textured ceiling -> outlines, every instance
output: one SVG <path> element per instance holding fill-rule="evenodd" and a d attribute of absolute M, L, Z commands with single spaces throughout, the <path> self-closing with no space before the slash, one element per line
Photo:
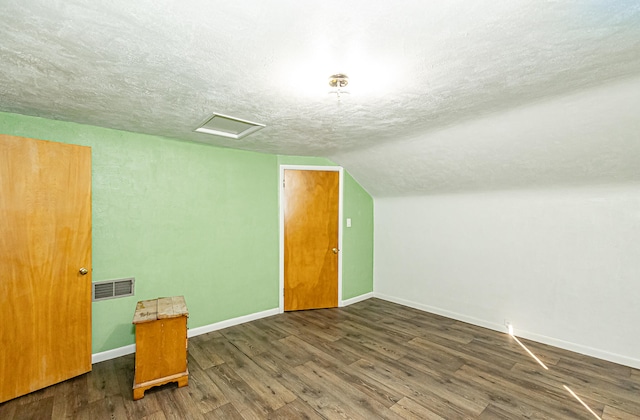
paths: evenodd
<path fill-rule="evenodd" d="M 612 181 L 640 180 L 640 174 L 627 160 L 638 156 L 638 125 L 633 114 L 611 98 L 610 90 L 628 106 L 640 107 L 640 1 L 497 1 L 493 0 L 467 1 L 236 1 L 121 0 L 101 1 L 56 0 L 1 0 L 0 11 L 0 110 L 263 152 L 328 157 L 343 165 L 374 195 L 414 194 Z M 214 111 L 265 124 L 266 128 L 239 141 L 192 132 Z M 330 94 L 326 78 L 337 71 L 350 76 L 349 95 Z M 622 124 L 627 128 L 618 133 L 615 154 L 595 135 Z M 555 112 L 568 112 L 568 118 L 559 118 Z"/>

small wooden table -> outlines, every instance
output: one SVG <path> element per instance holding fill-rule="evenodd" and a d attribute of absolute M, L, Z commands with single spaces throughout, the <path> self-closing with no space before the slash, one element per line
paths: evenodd
<path fill-rule="evenodd" d="M 152 387 L 161 385 L 171 382 L 177 382 L 179 387 L 188 386 L 187 349 L 187 323 L 188 313 L 185 301 L 183 296 L 178 296 L 142 301 L 138 302 L 136 308 L 133 320 L 136 330 L 135 376 L 133 387 L 133 400 L 142 399 L 146 390 Z"/>

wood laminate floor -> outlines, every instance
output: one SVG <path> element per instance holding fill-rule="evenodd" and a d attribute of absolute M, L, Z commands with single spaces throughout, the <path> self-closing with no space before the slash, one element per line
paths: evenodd
<path fill-rule="evenodd" d="M 130 355 L 93 365 L 93 372 L 0 405 L 0 419 L 203 419 L 378 419 L 513 419 L 518 418 L 581 419 L 640 419 L 640 371 L 627 367 L 525 340 L 520 340 L 550 368 L 545 371 L 511 336 L 377 299 L 370 299 L 344 308 L 285 313 L 192 338 L 189 342 L 189 387 L 178 388 L 170 384 L 147 391 L 143 400 L 132 401 L 134 356 Z M 593 415 L 571 395 L 565 386 L 572 390 L 594 411 Z"/>

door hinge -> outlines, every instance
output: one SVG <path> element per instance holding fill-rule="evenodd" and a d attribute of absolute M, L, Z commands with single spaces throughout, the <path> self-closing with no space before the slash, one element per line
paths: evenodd
<path fill-rule="evenodd" d="M 283 179 L 282 183 L 282 187 L 284 190 L 285 186 L 285 179 Z"/>

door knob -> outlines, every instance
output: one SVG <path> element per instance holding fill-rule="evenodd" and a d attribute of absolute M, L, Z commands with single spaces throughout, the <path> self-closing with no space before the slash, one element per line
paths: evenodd
<path fill-rule="evenodd" d="M 79 269 L 79 273 L 82 275 L 86 275 L 88 272 L 89 271 L 85 268 L 83 267 Z"/>
<path fill-rule="evenodd" d="M 338 248 L 332 248 L 333 253 L 336 254 L 338 253 Z"/>

